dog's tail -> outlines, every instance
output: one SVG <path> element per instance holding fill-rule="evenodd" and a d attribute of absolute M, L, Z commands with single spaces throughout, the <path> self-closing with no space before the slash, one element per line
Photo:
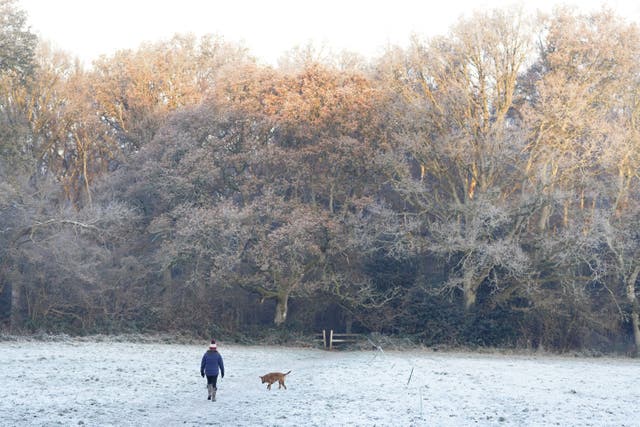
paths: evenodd
<path fill-rule="evenodd" d="M 291 370 L 289 371 L 283 375 L 285 375 L 285 376 L 291 373 Z"/>

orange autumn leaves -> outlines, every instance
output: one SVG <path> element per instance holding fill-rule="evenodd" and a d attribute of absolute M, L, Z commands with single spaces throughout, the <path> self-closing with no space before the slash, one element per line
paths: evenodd
<path fill-rule="evenodd" d="M 253 65 L 247 66 L 238 73 L 227 78 L 215 92 L 217 101 L 250 115 L 258 115 L 269 120 L 277 131 L 287 136 L 292 144 L 308 142 L 321 137 L 349 136 L 359 138 L 371 138 L 377 123 L 372 116 L 375 106 L 381 99 L 381 94 L 364 75 L 354 71 L 339 71 L 317 63 L 311 63 L 296 72 L 290 73 Z"/>

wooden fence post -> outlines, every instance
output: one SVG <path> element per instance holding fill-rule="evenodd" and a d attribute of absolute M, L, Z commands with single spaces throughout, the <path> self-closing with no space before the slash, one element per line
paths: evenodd
<path fill-rule="evenodd" d="M 353 343 L 357 343 L 363 338 L 362 334 L 344 333 L 335 333 L 333 329 L 327 331 L 326 329 L 322 329 L 322 333 L 314 336 L 314 341 L 322 340 L 324 349 L 333 350 L 334 344 Z"/>

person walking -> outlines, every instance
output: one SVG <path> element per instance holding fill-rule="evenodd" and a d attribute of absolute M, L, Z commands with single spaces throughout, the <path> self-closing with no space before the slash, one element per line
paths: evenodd
<path fill-rule="evenodd" d="M 204 354 L 202 358 L 200 370 L 201 376 L 207 378 L 208 400 L 215 401 L 216 399 L 217 385 L 218 374 L 224 379 L 224 369 L 223 358 L 217 350 L 217 345 L 214 339 L 212 339 L 208 350 Z"/>

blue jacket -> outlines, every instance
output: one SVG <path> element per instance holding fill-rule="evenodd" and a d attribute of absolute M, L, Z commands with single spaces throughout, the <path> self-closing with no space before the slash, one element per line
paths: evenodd
<path fill-rule="evenodd" d="M 201 375 L 205 374 L 208 376 L 216 376 L 220 373 L 223 378 L 224 376 L 224 366 L 222 356 L 217 351 L 209 350 L 202 357 L 201 365 L 200 369 Z"/>

